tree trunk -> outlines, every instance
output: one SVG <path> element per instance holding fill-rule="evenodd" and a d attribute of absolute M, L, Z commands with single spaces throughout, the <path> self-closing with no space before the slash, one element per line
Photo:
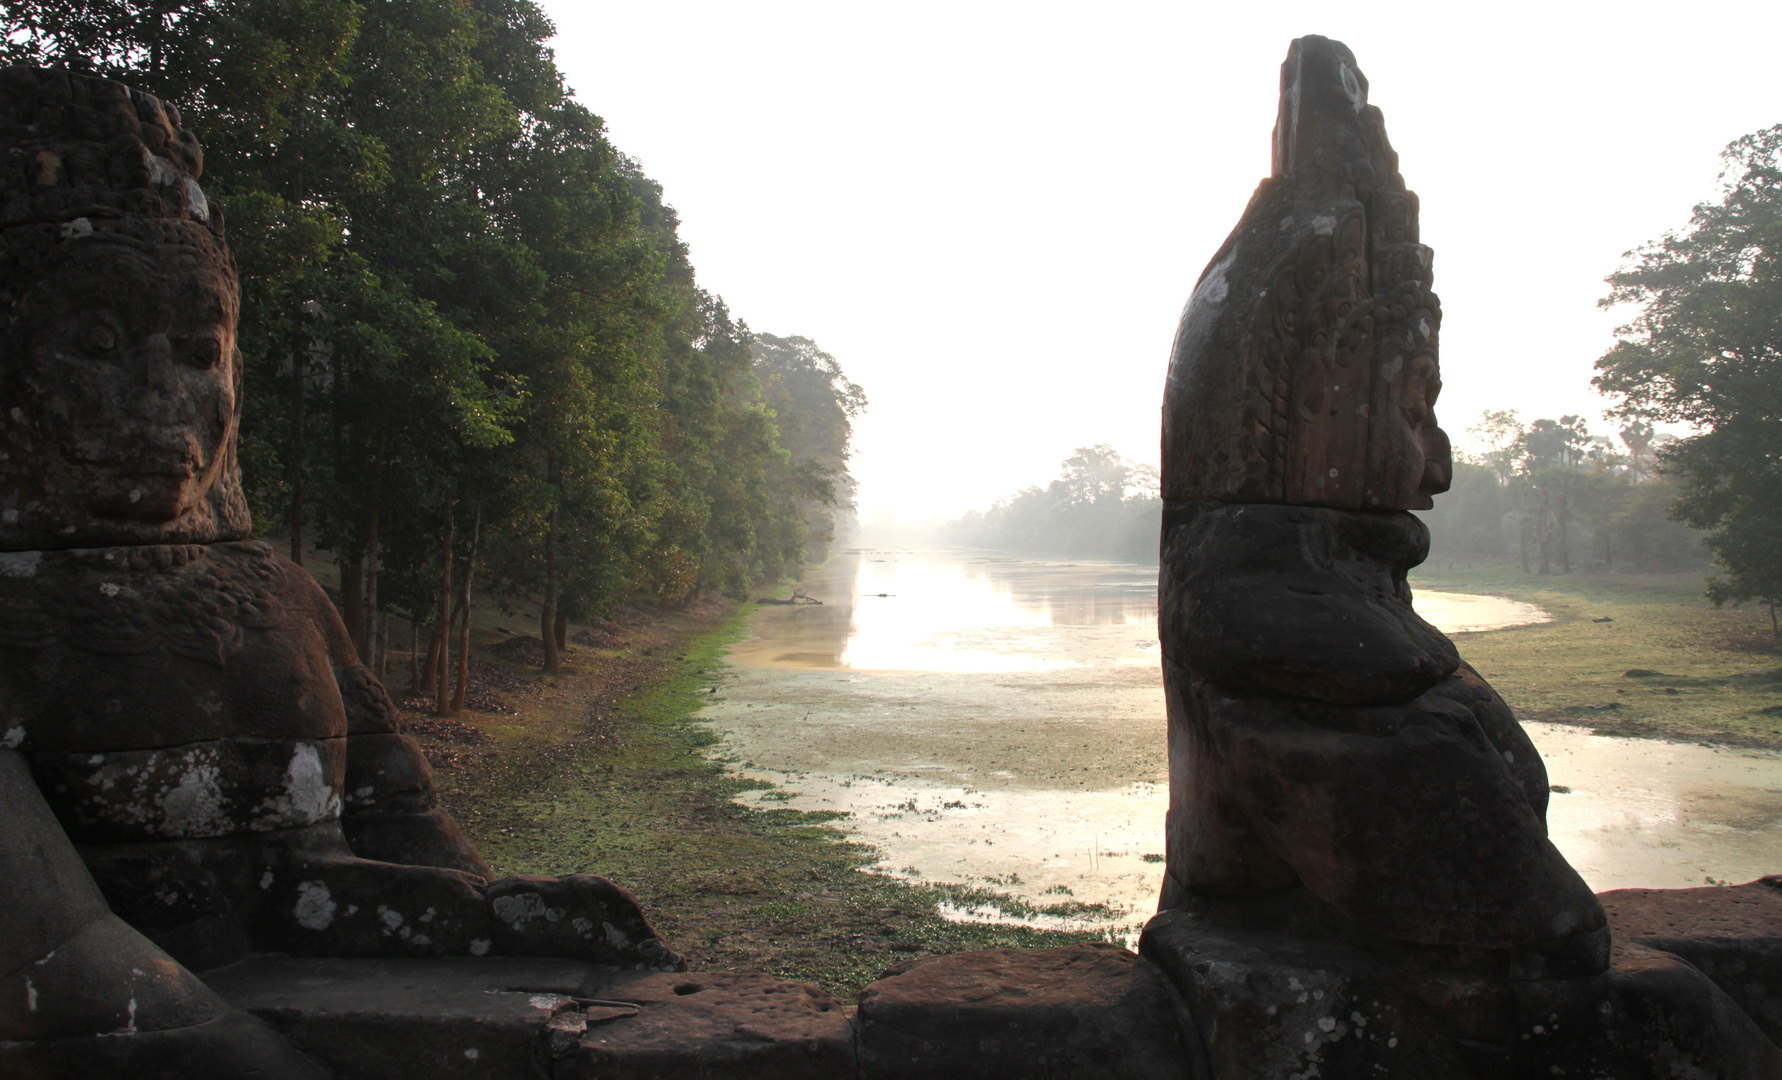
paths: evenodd
<path fill-rule="evenodd" d="M 336 558 L 339 573 L 342 604 L 342 618 L 356 653 L 360 651 L 364 632 L 363 562 L 359 559 Z"/>
<path fill-rule="evenodd" d="M 304 503 L 306 488 L 305 442 L 306 395 L 305 388 L 306 347 L 300 343 L 293 346 L 293 410 L 291 444 L 290 449 L 292 473 L 291 531 L 291 561 L 300 567 L 304 561 Z"/>
<path fill-rule="evenodd" d="M 1542 494 L 1537 524 L 1537 537 L 1540 559 L 1539 574 L 1544 576 L 1551 574 L 1550 561 L 1550 534 L 1548 508 L 1549 501 L 1547 496 Z"/>
<path fill-rule="evenodd" d="M 364 614 L 364 633 L 357 645 L 361 662 L 369 668 L 374 667 L 379 618 L 378 573 L 381 554 L 379 535 L 379 514 L 375 500 L 368 516 L 366 554 L 364 564 L 364 594 L 362 602 Z"/>
<path fill-rule="evenodd" d="M 566 611 L 560 609 L 556 612 L 553 629 L 556 646 L 559 651 L 567 649 L 567 636 L 569 621 Z"/>
<path fill-rule="evenodd" d="M 1522 571 L 1524 575 L 1530 574 L 1530 567 L 1528 547 L 1528 538 L 1529 530 L 1525 513 L 1518 518 L 1519 550 Z"/>
<path fill-rule="evenodd" d="M 540 617 L 540 633 L 544 654 L 543 672 L 554 675 L 561 668 L 555 633 L 557 589 L 555 559 L 555 533 L 556 513 L 554 509 L 548 517 L 546 540 L 546 580 L 545 595 Z"/>
<path fill-rule="evenodd" d="M 416 688 L 417 696 L 425 696 L 433 694 L 436 686 L 439 667 L 439 655 L 441 643 L 441 632 L 437 621 L 428 633 L 428 649 L 420 674 L 420 680 Z"/>
<path fill-rule="evenodd" d="M 411 696 L 418 696 L 423 692 L 421 688 L 421 674 L 419 644 L 419 633 L 418 622 L 410 618 L 411 634 L 410 665 L 410 684 Z"/>
<path fill-rule="evenodd" d="M 447 495 L 444 506 L 444 531 L 441 569 L 442 579 L 439 618 L 441 634 L 435 689 L 436 714 L 449 717 L 453 712 L 448 682 L 449 662 L 449 637 L 451 625 L 453 534 L 453 498 Z"/>
<path fill-rule="evenodd" d="M 1567 573 L 1571 572 L 1569 561 L 1569 531 L 1568 527 L 1570 514 L 1569 499 L 1563 491 L 1560 496 L 1560 509 L 1557 519 L 1559 534 L 1559 557 L 1562 570 Z"/>
<path fill-rule="evenodd" d="M 462 709 L 467 689 L 469 660 L 468 655 L 468 640 L 472 606 L 471 601 L 473 581 L 480 539 L 481 505 L 474 512 L 472 537 L 463 574 L 463 578 L 458 603 L 462 611 L 459 634 L 456 679 L 452 700 L 453 714 Z"/>

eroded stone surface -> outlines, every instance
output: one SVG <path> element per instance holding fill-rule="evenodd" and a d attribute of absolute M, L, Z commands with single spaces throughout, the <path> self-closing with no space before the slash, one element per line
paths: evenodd
<path fill-rule="evenodd" d="M 1322 37 L 1296 39 L 1282 70 L 1272 175 L 1261 183 L 1235 230 L 1209 263 L 1182 313 L 1170 363 L 1163 417 L 1163 495 L 1168 500 L 1198 499 L 1391 510 L 1426 509 L 1450 481 L 1451 463 L 1447 437 L 1437 425 L 1432 409 L 1441 385 L 1436 357 L 1441 305 L 1432 290 L 1432 253 L 1418 241 L 1417 199 L 1404 185 L 1378 109 L 1367 103 L 1368 84 L 1347 47 Z"/>
<path fill-rule="evenodd" d="M 179 963 L 213 965 L 265 950 L 326 955 L 431 957 L 561 949 L 659 968 L 679 960 L 652 934 L 629 896 L 597 877 L 492 887 L 490 870 L 437 804 L 429 770 L 316 582 L 263 544 L 252 542 L 234 452 L 241 401 L 236 279 L 219 212 L 200 188 L 201 152 L 172 109 L 116 83 L 64 71 L 5 69 L 0 83 L 0 403 L 0 755 L 35 774 L 27 797 L 0 802 L 0 823 L 26 839 L 0 847 L 0 909 L 66 902 L 67 916 L 12 919 L 29 955 L 0 973 L 0 1021 L 53 1071 L 90 1053 L 93 1071 L 118 1056 L 95 1050 L 94 1038 L 150 1033 L 194 1075 L 287 1075 L 253 1066 L 266 1032 L 216 1001 Z M 597 941 L 555 926 L 497 930 L 490 901 L 548 894 L 565 927 L 595 926 Z M 94 903 L 94 886 L 131 926 Z M 140 1074 L 163 1067 L 151 1054 Z"/>
<path fill-rule="evenodd" d="M 1163 907 L 1305 889 L 1361 932 L 1408 947 L 1461 950 L 1469 967 L 1550 971 L 1606 962 L 1601 909 L 1589 889 L 1545 838 L 1546 772 L 1508 708 L 1413 608 L 1405 574 L 1428 555 L 1428 531 L 1410 514 L 1447 487 L 1448 444 L 1434 420 L 1439 306 L 1431 290 L 1430 252 L 1417 241 L 1417 213 L 1353 55 L 1341 43 L 1313 36 L 1296 40 L 1283 67 L 1272 171 L 1201 280 L 1184 313 L 1166 386 L 1162 474 L 1165 501 L 1158 594 L 1172 788 Z"/>
<path fill-rule="evenodd" d="M 119 1076 L 218 1078 L 256 1075 L 271 1080 L 319 1080 L 323 1073 L 254 1020 L 231 1009 L 183 967 L 106 909 L 96 886 L 42 798 L 18 752 L 0 748 L 0 810 L 6 818 L 0 833 L 1 898 L 0 911 L 0 1075 L 45 1078 Z"/>
<path fill-rule="evenodd" d="M 1760 1026 L 1772 1040 L 1782 1046 L 1782 877 L 1770 877 L 1737 886 L 1672 890 L 1622 889 L 1600 895 L 1617 940 L 1637 943 L 1681 957 L 1707 975 Z"/>
<path fill-rule="evenodd" d="M 1420 1080 L 1515 1080 L 1557 1076 L 1614 1077 L 1631 1080 L 1705 1076 L 1745 1080 L 1782 1075 L 1782 1053 L 1726 994 L 1694 967 L 1674 956 L 1635 945 L 1617 949 L 1607 970 L 1570 978 L 1506 979 L 1439 970 L 1424 971 L 1389 953 L 1319 935 L 1215 926 L 1183 912 L 1162 912 L 1145 929 L 1140 951 L 1159 965 L 1184 995 L 1205 1044 L 1213 1075 L 1223 1080 L 1277 1080 L 1281 1077 L 1416 1077 Z"/>
<path fill-rule="evenodd" d="M 595 875 L 581 874 L 558 877 L 516 876 L 505 878 L 487 887 L 496 951 L 514 955 L 561 956 L 624 967 L 663 971 L 685 971 L 686 960 L 666 947 L 649 924 L 637 902 L 628 891 L 609 880 Z"/>
<path fill-rule="evenodd" d="M 577 1014 L 559 1014 L 552 1036 L 552 1075 L 567 1080 L 747 1080 L 770 1076 L 780 1080 L 856 1080 L 854 1032 L 842 1003 L 816 987 L 762 974 L 691 973 L 619 976 L 600 988 L 599 1000 Z"/>
<path fill-rule="evenodd" d="M 579 1011 L 576 999 L 590 999 L 612 973 L 578 962 L 558 959 L 356 960 L 259 957 L 203 973 L 207 984 L 234 1007 L 263 1019 L 299 1048 L 345 1077 L 398 1080 L 424 1076 L 433 1080 L 531 1080 L 546 1073 L 548 1023 L 561 1013 Z"/>
<path fill-rule="evenodd" d="M 11 314 L 0 334 L 0 398 L 9 404 L 0 421 L 0 550 L 35 550 L 117 543 L 208 542 L 246 537 L 250 525 L 234 451 L 240 408 L 241 358 L 234 342 L 239 291 L 221 223 L 198 183 L 203 163 L 196 141 L 160 101 L 112 82 L 60 71 L 13 68 L 0 71 L 0 147 L 8 166 L 0 174 L 0 300 Z"/>
<path fill-rule="evenodd" d="M 860 1030 L 860 1077 L 865 1080 L 923 1077 L 995 1080 L 1011 1077 L 1052 1077 L 1181 1080 L 1207 1076 L 1196 1036 L 1178 999 L 1155 970 L 1129 951 L 1112 946 L 1088 945 L 1044 950 L 990 950 L 937 957 L 917 962 L 870 985 L 863 993 L 857 1017 Z"/>

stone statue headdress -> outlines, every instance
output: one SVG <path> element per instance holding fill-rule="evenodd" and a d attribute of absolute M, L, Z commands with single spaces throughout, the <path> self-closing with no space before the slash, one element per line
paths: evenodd
<path fill-rule="evenodd" d="M 221 216 L 198 185 L 203 163 L 197 140 L 180 126 L 177 109 L 118 83 L 63 71 L 14 68 L 0 72 L 0 279 L 0 551 L 160 543 L 204 543 L 245 538 L 251 529 L 236 460 L 242 366 L 235 340 L 238 294 L 234 264 L 223 242 Z"/>
<path fill-rule="evenodd" d="M 1432 415 L 1440 384 L 1437 362 L 1440 304 L 1432 290 L 1432 251 L 1418 241 L 1418 198 L 1405 188 L 1378 109 L 1367 103 L 1367 82 L 1345 45 L 1310 36 L 1295 41 L 1283 70 L 1271 176 L 1261 183 L 1238 226 L 1208 264 L 1183 313 L 1172 354 L 1164 407 L 1164 498 L 1384 510 L 1429 509 L 1432 495 L 1447 490 L 1451 471 L 1449 442 Z"/>

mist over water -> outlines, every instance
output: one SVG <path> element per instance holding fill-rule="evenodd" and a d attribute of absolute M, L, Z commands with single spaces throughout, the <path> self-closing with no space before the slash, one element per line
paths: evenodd
<path fill-rule="evenodd" d="M 750 802 L 849 814 L 842 827 L 881 852 L 880 869 L 917 879 L 982 887 L 1025 900 L 1031 907 L 963 903 L 954 915 L 1136 931 L 1153 911 L 1162 875 L 1163 817 L 1168 795 L 1165 723 L 1157 638 L 1155 565 L 1055 561 L 974 550 L 866 549 L 841 554 L 798 586 L 822 606 L 767 606 L 757 611 L 753 635 L 733 649 L 715 701 L 701 715 L 724 735 L 714 752 L 743 774 L 778 786 Z M 1554 841 L 1595 889 L 1700 885 L 1706 879 L 1744 881 L 1770 871 L 1782 824 L 1782 755 L 1593 736 L 1578 728 L 1528 723 L 1556 786 L 1548 821 Z M 1415 599 L 1420 613 L 1447 632 L 1480 632 L 1549 619 L 1538 607 L 1501 598 L 1429 592 Z"/>

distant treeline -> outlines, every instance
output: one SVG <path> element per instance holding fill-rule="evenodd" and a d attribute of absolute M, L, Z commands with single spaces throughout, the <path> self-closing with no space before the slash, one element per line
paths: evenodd
<path fill-rule="evenodd" d="M 1431 528 L 1431 560 L 1440 563 L 1517 563 L 1530 574 L 1613 567 L 1646 571 L 1702 568 L 1709 559 L 1699 533 L 1667 516 L 1678 495 L 1676 484 L 1657 473 L 1658 448 L 1667 440 L 1646 422 L 1629 422 L 1615 440 L 1590 434 L 1582 418 L 1541 419 L 1525 425 L 1511 412 L 1489 412 L 1470 432 L 1485 449 L 1456 455 L 1453 487 L 1419 517 Z M 946 543 L 1059 556 L 1156 561 L 1162 509 L 1155 469 L 1134 463 L 1104 444 L 1075 450 L 1050 485 L 1030 487 L 981 511 L 972 511 L 941 526 L 937 538 Z"/>
<path fill-rule="evenodd" d="M 1667 516 L 1678 495 L 1676 484 L 1658 473 L 1659 447 L 1667 440 L 1644 421 L 1633 420 L 1620 430 L 1618 439 L 1590 435 L 1582 418 L 1573 415 L 1521 424 L 1516 411 L 1486 412 L 1481 423 L 1468 430 L 1483 450 L 1457 453 L 1452 490 L 1436 498 L 1434 509 L 1420 514 L 1432 534 L 1431 559 L 1437 563 L 1514 561 L 1526 574 L 1613 567 L 1647 571 L 1701 568 L 1709 559 L 1699 533 Z"/>
<path fill-rule="evenodd" d="M 1079 448 L 1063 461 L 1061 475 L 1045 487 L 1030 487 L 981 511 L 971 511 L 940 526 L 939 539 L 949 544 L 1070 557 L 1156 562 L 1162 510 L 1156 469 L 1124 459 L 1109 444 Z"/>
<path fill-rule="evenodd" d="M 850 499 L 850 424 L 866 400 L 833 359 L 807 339 L 752 335 L 719 298 L 701 290 L 662 189 L 608 142 L 601 119 L 570 97 L 548 47 L 553 24 L 532 0 L 307 0 L 303 3 L 22 0 L 0 11 L 0 63 L 65 66 L 120 80 L 176 105 L 205 148 L 204 188 L 225 215 L 243 286 L 239 338 L 248 387 L 239 450 L 258 528 L 285 539 L 299 562 L 307 546 L 333 551 L 341 570 L 341 611 L 368 660 L 389 612 L 434 629 L 436 648 L 451 626 L 462 641 L 472 585 L 540 602 L 548 665 L 567 624 L 641 593 L 672 603 L 798 574 L 808 547 L 830 537 L 832 508 Z"/>

